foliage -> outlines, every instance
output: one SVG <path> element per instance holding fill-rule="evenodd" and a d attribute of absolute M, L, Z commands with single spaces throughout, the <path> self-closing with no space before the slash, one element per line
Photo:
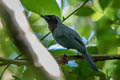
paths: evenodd
<path fill-rule="evenodd" d="M 83 42 L 87 43 L 86 45 L 88 48 L 88 52 L 91 54 L 120 54 L 120 47 L 119 49 L 120 43 L 120 0 L 90 0 L 93 1 L 89 3 L 80 9 L 74 14 L 64 22 L 64 24 L 72 28 L 80 34 L 83 39 Z M 80 4 L 86 0 L 58 0 L 61 1 L 61 5 L 59 7 L 55 0 L 21 0 L 22 3 L 25 9 L 25 13 L 31 26 L 31 27 L 38 38 L 40 39 L 48 32 L 49 32 L 47 25 L 47 23 L 38 15 L 43 14 L 52 14 L 56 15 L 60 17 L 64 15 L 68 15 L 71 12 Z M 74 62 L 78 65 L 72 67 L 68 64 L 62 64 L 60 65 L 64 73 L 67 80 L 104 80 L 104 76 L 99 73 L 92 70 L 86 61 L 82 60 L 77 60 Z M 5 28 L 3 27 L 4 28 L 0 28 L 0 56 L 13 59 L 19 53 L 13 43 L 10 39 Z M 96 65 L 106 73 L 113 80 L 120 80 L 119 76 L 120 72 L 120 61 L 118 60 L 111 60 L 109 61 L 101 61 L 96 62 Z M 35 75 L 30 67 L 26 66 L 23 67 L 12 65 L 4 75 L 11 74 L 15 76 L 14 78 L 18 77 L 19 78 L 23 80 L 35 80 Z M 56 45 L 57 45 L 55 41 L 52 37 L 52 35 L 47 36 L 42 42 L 50 51 L 54 56 L 58 56 L 63 55 L 66 50 L 62 48 L 59 47 L 61 46 L 52 47 Z M 78 53 L 74 50 L 69 50 L 67 53 L 68 56 L 73 55 L 77 55 L 73 53 Z M 0 67 L 0 73 L 1 73 L 4 67 Z M 32 12 L 31 16 L 30 14 L 31 10 Z M 70 8 L 67 10 L 65 9 Z M 40 74 L 35 74 L 38 75 Z"/>

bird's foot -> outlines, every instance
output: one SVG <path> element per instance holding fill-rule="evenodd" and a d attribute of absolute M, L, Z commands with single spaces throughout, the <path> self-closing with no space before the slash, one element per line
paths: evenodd
<path fill-rule="evenodd" d="M 81 53 L 77 52 L 77 56 L 80 56 L 80 54 Z"/>
<path fill-rule="evenodd" d="M 67 57 L 66 53 L 65 55 L 64 53 L 63 57 Z"/>
<path fill-rule="evenodd" d="M 65 65 L 68 61 L 67 56 L 65 53 L 62 57 L 63 58 L 63 62 Z"/>

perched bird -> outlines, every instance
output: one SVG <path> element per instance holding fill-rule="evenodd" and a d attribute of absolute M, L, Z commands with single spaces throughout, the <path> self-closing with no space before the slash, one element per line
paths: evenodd
<path fill-rule="evenodd" d="M 41 15 L 41 17 L 45 19 L 47 21 L 48 25 L 49 28 L 52 33 L 53 36 L 57 43 L 58 43 L 64 47 L 68 49 L 75 49 L 81 53 L 88 62 L 92 69 L 96 71 L 100 71 L 99 70 L 96 66 L 91 58 L 91 57 L 88 53 L 86 48 L 83 42 L 82 41 L 82 40 L 78 33 L 68 27 L 62 23 L 61 19 L 58 17 L 54 15 Z"/>

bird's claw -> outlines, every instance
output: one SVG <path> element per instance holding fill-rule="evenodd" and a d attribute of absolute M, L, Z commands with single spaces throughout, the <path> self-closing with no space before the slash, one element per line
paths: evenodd
<path fill-rule="evenodd" d="M 80 56 L 80 54 L 81 53 L 77 52 L 77 56 Z"/>
<path fill-rule="evenodd" d="M 65 53 L 63 56 L 64 63 L 67 63 L 68 62 L 67 55 Z"/>
<path fill-rule="evenodd" d="M 66 53 L 65 55 L 64 53 L 63 57 L 67 57 Z"/>

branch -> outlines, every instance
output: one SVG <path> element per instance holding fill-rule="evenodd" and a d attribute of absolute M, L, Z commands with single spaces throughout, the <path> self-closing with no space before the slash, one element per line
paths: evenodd
<path fill-rule="evenodd" d="M 0 64 L 0 66 L 3 66 L 1 64 L 3 64 L 3 63 L 8 65 L 9 64 L 15 64 L 19 66 L 28 65 L 29 64 L 28 61 L 24 60 L 20 60 L 10 59 L 0 57 L 0 62 L 3 62 Z"/>
<path fill-rule="evenodd" d="M 19 0 L 0 0 L 0 15 L 6 24 L 6 26 L 5 26 L 8 31 L 9 34 L 11 39 L 12 39 L 14 43 L 21 53 L 25 55 L 29 60 L 30 66 L 35 67 L 32 69 L 36 70 L 34 72 L 41 75 L 38 75 L 40 76 L 35 75 L 38 76 L 36 77 L 42 80 L 61 80 L 62 77 L 63 79 L 63 75 L 59 67 L 59 66 L 53 57 L 48 51 L 42 44 L 35 35 L 31 29 L 26 17 L 24 13 L 24 9 Z M 17 60 L 16 63 L 18 62 Z M 2 58 L 1 60 L 3 60 Z M 48 67 L 49 66 L 51 67 Z"/>
<path fill-rule="evenodd" d="M 74 10 L 66 17 L 64 19 L 64 16 L 62 22 L 63 22 L 76 12 L 86 4 L 89 0 L 87 0 L 82 4 L 81 4 Z M 40 40 L 44 40 L 51 32 L 49 32 Z"/>
<path fill-rule="evenodd" d="M 94 59 L 93 60 L 97 61 L 101 61 L 108 60 L 120 59 L 120 55 L 112 55 L 98 54 L 94 54 L 90 56 Z M 74 55 L 72 56 L 68 56 L 66 57 L 62 56 L 56 57 L 57 60 L 59 64 L 64 64 L 71 60 L 78 60 L 83 59 L 83 56 L 81 55 Z"/>
<path fill-rule="evenodd" d="M 86 0 L 86 1 L 78 6 L 75 10 L 70 13 L 67 17 L 63 18 L 63 21 L 61 22 L 63 22 L 76 12 L 86 4 L 89 0 Z"/>
<path fill-rule="evenodd" d="M 40 39 L 41 41 L 45 39 L 51 32 L 49 32 L 44 36 L 42 36 L 44 37 Z"/>
<path fill-rule="evenodd" d="M 96 61 L 100 61 L 111 60 L 120 59 L 120 55 L 112 55 L 98 54 L 94 54 L 90 56 Z M 60 56 L 56 57 L 57 62 L 60 64 L 66 64 L 68 61 L 73 60 L 79 60 L 83 59 L 83 56 L 79 55 L 72 55 L 74 56 L 69 56 L 63 57 L 65 56 Z M 0 56 L 0 62 L 4 63 L 5 65 L 5 63 L 8 64 L 15 64 L 20 66 L 25 65 L 29 65 L 28 61 L 26 60 L 17 60 L 2 58 Z"/>
<path fill-rule="evenodd" d="M 1 63 L 0 66 L 3 65 L 1 66 L 7 65 L 3 70 L 0 76 L 0 80 L 1 80 L 3 75 L 4 75 L 5 71 L 7 70 L 10 65 L 6 59 L 7 62 L 5 63 Z M 15 58 L 15 60 L 22 56 L 22 54 L 21 54 Z M 3 60 L 5 58 L 1 58 L 0 60 Z"/>

